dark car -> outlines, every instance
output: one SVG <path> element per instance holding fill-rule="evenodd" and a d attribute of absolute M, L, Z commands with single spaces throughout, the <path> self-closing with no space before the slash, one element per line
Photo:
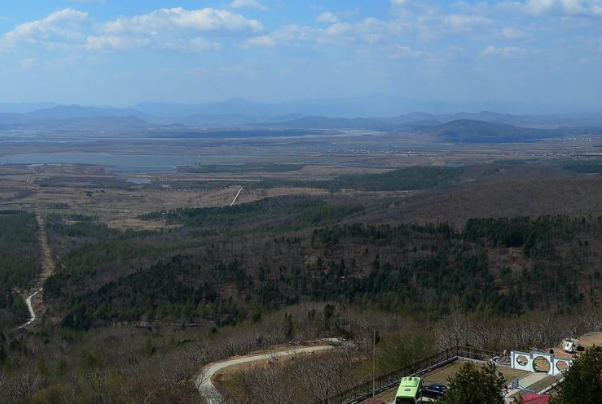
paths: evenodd
<path fill-rule="evenodd" d="M 448 387 L 444 385 L 438 384 L 433 384 L 425 386 L 424 386 L 421 391 L 423 397 L 428 398 L 439 398 L 445 395 L 445 394 L 448 389 Z"/>

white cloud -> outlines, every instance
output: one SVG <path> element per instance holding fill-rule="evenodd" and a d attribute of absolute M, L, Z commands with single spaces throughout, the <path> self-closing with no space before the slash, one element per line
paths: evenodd
<path fill-rule="evenodd" d="M 328 36 L 334 39 L 336 38 L 340 38 L 347 35 L 352 35 L 354 32 L 354 24 L 348 23 L 334 23 L 326 28 L 325 33 Z"/>
<path fill-rule="evenodd" d="M 338 22 L 338 18 L 331 12 L 324 12 L 318 16 L 316 20 L 318 23 L 327 24 L 333 24 Z"/>
<path fill-rule="evenodd" d="M 48 50 L 57 50 L 72 51 L 85 49 L 90 51 L 113 50 L 130 50 L 140 48 L 194 52 L 222 49 L 222 43 L 203 36 L 217 35 L 235 31 L 258 32 L 263 28 L 258 21 L 247 19 L 240 15 L 226 10 L 206 9 L 188 11 L 180 8 L 158 10 L 149 14 L 114 20 L 96 27 L 96 34 L 91 23 L 86 23 L 89 14 L 68 8 L 51 14 L 40 20 L 21 24 L 0 37 L 0 51 L 16 48 L 20 46 L 42 45 Z"/>
<path fill-rule="evenodd" d="M 494 21 L 484 16 L 476 14 L 446 14 L 439 10 L 432 10 L 418 14 L 413 13 L 400 15 L 390 19 L 365 18 L 359 21 L 347 22 L 339 21 L 333 13 L 325 12 L 318 17 L 316 21 L 326 26 L 308 26 L 290 25 L 279 29 L 266 35 L 258 36 L 247 41 L 245 47 L 265 46 L 263 47 L 285 46 L 303 42 L 323 45 L 327 44 L 336 45 L 353 44 L 366 45 L 383 44 L 393 45 L 401 39 L 405 41 L 409 38 L 415 37 L 428 40 L 434 40 L 446 35 L 471 33 L 487 31 L 492 32 L 496 25 Z"/>
<path fill-rule="evenodd" d="M 501 35 L 502 35 L 504 39 L 511 41 L 518 41 L 528 39 L 530 38 L 530 35 L 516 28 L 510 27 L 504 27 L 501 31 Z"/>
<path fill-rule="evenodd" d="M 89 36 L 86 40 L 85 48 L 89 50 L 129 50 L 146 47 L 161 50 L 196 52 L 211 50 L 221 50 L 222 44 L 218 42 L 205 39 L 206 38 L 196 37 L 189 40 L 181 39 L 175 39 L 171 40 L 155 38 L 147 38 L 131 36 Z"/>
<path fill-rule="evenodd" d="M 66 43 L 70 43 L 82 38 L 82 22 L 88 18 L 87 13 L 68 8 L 63 10 L 52 13 L 43 19 L 25 23 L 18 25 L 12 30 L 0 36 L 0 51 L 17 47 L 22 44 L 37 45 L 43 45 L 49 48 L 54 48 Z"/>
<path fill-rule="evenodd" d="M 416 59 L 425 57 L 430 55 L 426 52 L 413 50 L 413 49 L 407 46 L 396 45 L 393 52 L 389 57 L 394 60 L 399 60 Z"/>
<path fill-rule="evenodd" d="M 514 59 L 523 57 L 527 53 L 523 48 L 509 46 L 505 47 L 497 47 L 493 45 L 489 45 L 481 52 L 480 56 L 484 58 L 491 57 L 496 57 L 504 59 Z"/>
<path fill-rule="evenodd" d="M 39 61 L 35 58 L 28 58 L 21 61 L 20 65 L 23 70 L 31 70 L 35 68 L 39 65 Z"/>
<path fill-rule="evenodd" d="M 259 36 L 248 39 L 245 43 L 245 47 L 249 48 L 254 47 L 272 47 L 276 45 L 276 40 L 273 35 L 265 35 L 263 36 Z"/>
<path fill-rule="evenodd" d="M 451 15 L 446 15 L 441 18 L 442 22 L 448 30 L 456 32 L 467 31 L 473 30 L 475 28 L 490 25 L 492 21 L 486 17 L 475 15 L 449 14 Z"/>
<path fill-rule="evenodd" d="M 439 40 L 451 35 L 459 35 L 479 33 L 480 35 L 489 34 L 492 28 L 496 26 L 496 21 L 478 13 L 454 13 L 448 14 L 439 9 L 424 10 L 416 16 L 412 15 L 406 17 L 404 21 L 410 30 L 418 32 L 420 39 L 431 41 Z"/>
<path fill-rule="evenodd" d="M 210 72 L 209 70 L 205 68 L 200 67 L 198 68 L 192 69 L 187 72 L 190 75 L 195 76 L 201 78 L 205 78 L 209 76 Z"/>
<path fill-rule="evenodd" d="M 315 41 L 317 30 L 310 27 L 293 24 L 281 28 L 268 35 L 259 36 L 248 39 L 245 43 L 245 48 L 260 47 L 273 47 L 279 45 L 289 45 L 296 42 Z"/>
<path fill-rule="evenodd" d="M 429 51 L 416 50 L 408 46 L 402 45 L 395 45 L 392 49 L 392 51 L 389 56 L 389 60 L 406 61 L 418 61 L 422 63 L 427 67 L 432 68 L 442 68 L 447 65 L 454 63 L 466 57 L 466 52 L 462 47 L 454 46 L 447 47 L 440 49 Z"/>
<path fill-rule="evenodd" d="M 191 51 L 195 51 L 197 52 L 207 50 L 218 50 L 222 49 L 222 44 L 218 42 L 208 40 L 203 38 L 197 37 L 187 41 L 186 45 L 184 49 Z"/>
<path fill-rule="evenodd" d="M 197 37 L 189 40 L 179 40 L 172 42 L 168 42 L 158 43 L 158 46 L 163 49 L 178 51 L 178 50 L 192 52 L 200 52 L 210 50 L 218 50 L 222 49 L 223 45 L 216 41 L 212 41 L 201 37 Z"/>
<path fill-rule="evenodd" d="M 151 42 L 149 39 L 143 38 L 112 36 L 87 36 L 86 41 L 85 48 L 89 50 L 125 50 L 134 49 L 139 47 L 148 46 Z"/>
<path fill-rule="evenodd" d="M 251 8 L 261 10 L 266 10 L 269 8 L 263 4 L 258 0 L 233 0 L 231 4 L 230 2 L 230 7 L 238 9 L 243 8 Z"/>
<path fill-rule="evenodd" d="M 197 52 L 209 50 L 218 50 L 223 47 L 222 43 L 197 35 L 202 32 L 204 36 L 218 35 L 229 32 L 260 32 L 263 28 L 259 21 L 248 19 L 239 14 L 224 10 L 208 8 L 197 10 L 186 10 L 182 8 L 173 8 L 157 10 L 148 14 L 119 19 L 108 22 L 99 27 L 100 34 L 87 38 L 85 47 L 90 50 L 123 50 L 147 47 L 152 49 L 163 50 Z"/>
<path fill-rule="evenodd" d="M 573 16 L 581 16 L 602 17 L 602 0 L 527 0 L 525 6 L 527 11 L 534 14 L 553 14 Z"/>
<path fill-rule="evenodd" d="M 396 38 L 407 28 L 402 24 L 398 24 L 394 22 L 385 21 L 374 18 L 366 18 L 360 21 L 352 23 L 336 23 L 329 26 L 325 29 L 317 32 L 317 41 L 321 43 L 356 43 L 373 44 L 386 42 Z"/>
<path fill-rule="evenodd" d="M 262 30 L 263 26 L 259 21 L 245 18 L 244 16 L 226 10 L 207 8 L 196 10 L 186 10 L 182 8 L 173 8 L 171 9 L 160 9 L 148 14 L 140 15 L 129 18 L 123 18 L 105 23 L 102 27 L 102 31 L 109 34 L 127 33 L 156 35 L 160 32 L 168 30 L 220 31 L 247 31 L 258 32 Z"/>
<path fill-rule="evenodd" d="M 352 23 L 348 22 L 339 22 L 331 24 L 326 27 L 313 27 L 294 24 L 283 27 L 267 35 L 258 36 L 250 39 L 245 42 L 245 48 L 258 47 L 290 46 L 296 43 L 309 43 L 321 45 L 329 44 L 332 45 L 339 45 L 356 43 L 365 44 L 374 44 L 384 42 L 392 38 L 392 36 L 399 34 L 400 27 L 390 23 L 379 20 L 375 18 L 367 18 L 360 21 Z"/>

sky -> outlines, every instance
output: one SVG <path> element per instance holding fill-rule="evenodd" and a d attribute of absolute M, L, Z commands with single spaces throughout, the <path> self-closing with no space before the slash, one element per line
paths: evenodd
<path fill-rule="evenodd" d="M 421 100 L 476 101 L 488 100 L 579 109 L 602 110 L 602 0 L 500 0 L 478 1 L 426 0 L 105 0 L 17 0 L 0 4 L 0 102 L 53 102 L 70 104 L 127 106 L 146 101 L 193 103 L 222 100 L 239 97 L 262 102 L 345 97 L 366 94 L 390 94 Z"/>

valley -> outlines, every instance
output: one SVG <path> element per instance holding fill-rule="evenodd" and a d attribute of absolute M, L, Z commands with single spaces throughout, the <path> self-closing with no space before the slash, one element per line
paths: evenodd
<path fill-rule="evenodd" d="M 373 359 L 377 378 L 458 344 L 493 351 L 551 346 L 571 333 L 602 329 L 602 261 L 598 252 L 602 242 L 602 159 L 599 152 L 602 134 L 591 133 L 508 141 L 486 131 L 483 142 L 399 131 L 328 128 L 305 133 L 225 132 L 223 137 L 173 131 L 168 137 L 114 135 L 39 133 L 16 141 L 13 133 L 4 133 L 0 162 L 0 235 L 8 241 L 0 257 L 6 286 L 0 308 L 1 352 L 13 395 L 26 374 L 35 390 L 31 399 L 48 400 L 54 394 L 76 394 L 89 402 L 124 399 L 135 403 L 151 391 L 155 401 L 200 402 L 208 398 L 196 386 L 203 369 L 229 358 L 236 364 L 256 351 L 265 360 L 217 371 L 213 380 L 222 400 L 236 403 L 258 398 L 265 402 L 316 403 L 369 381 Z M 347 341 L 335 350 L 303 348 L 304 344 L 327 338 Z M 474 137 L 481 126 L 464 131 Z"/>
<path fill-rule="evenodd" d="M 0 4 L 0 404 L 602 404 L 602 5 L 602 0 L 317 0 L 151 0 L 21 0 Z"/>

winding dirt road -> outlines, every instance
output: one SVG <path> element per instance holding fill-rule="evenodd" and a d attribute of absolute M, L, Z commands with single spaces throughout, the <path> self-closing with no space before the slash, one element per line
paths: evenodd
<path fill-rule="evenodd" d="M 25 329 L 34 323 L 38 317 L 35 311 L 34 305 L 40 308 L 43 308 L 42 294 L 43 289 L 42 287 L 47 278 L 53 274 L 55 267 L 48 241 L 44 219 L 36 212 L 36 219 L 38 224 L 39 236 L 39 244 L 42 251 L 42 272 L 38 280 L 36 289 L 25 299 L 30 315 L 30 319 L 24 324 L 16 328 L 15 330 Z"/>
<path fill-rule="evenodd" d="M 16 328 L 15 330 L 19 330 L 27 327 L 35 322 L 36 318 L 36 316 L 32 303 L 32 299 L 39 294 L 42 290 L 43 289 L 39 289 L 31 295 L 26 298 L 26 302 L 30 315 L 30 320 L 29 320 L 24 324 Z"/>
<path fill-rule="evenodd" d="M 274 358 L 298 355 L 310 354 L 318 352 L 336 349 L 336 345 L 318 345 L 307 347 L 296 347 L 281 351 L 269 352 L 270 353 L 243 356 L 230 358 L 225 360 L 207 365 L 203 368 L 201 373 L 196 379 L 195 384 L 200 393 L 205 397 L 210 404 L 219 404 L 225 401 L 213 383 L 212 378 L 218 372 L 228 367 L 255 362 L 267 361 Z M 325 343 L 338 343 L 341 341 L 334 339 L 321 340 Z"/>

